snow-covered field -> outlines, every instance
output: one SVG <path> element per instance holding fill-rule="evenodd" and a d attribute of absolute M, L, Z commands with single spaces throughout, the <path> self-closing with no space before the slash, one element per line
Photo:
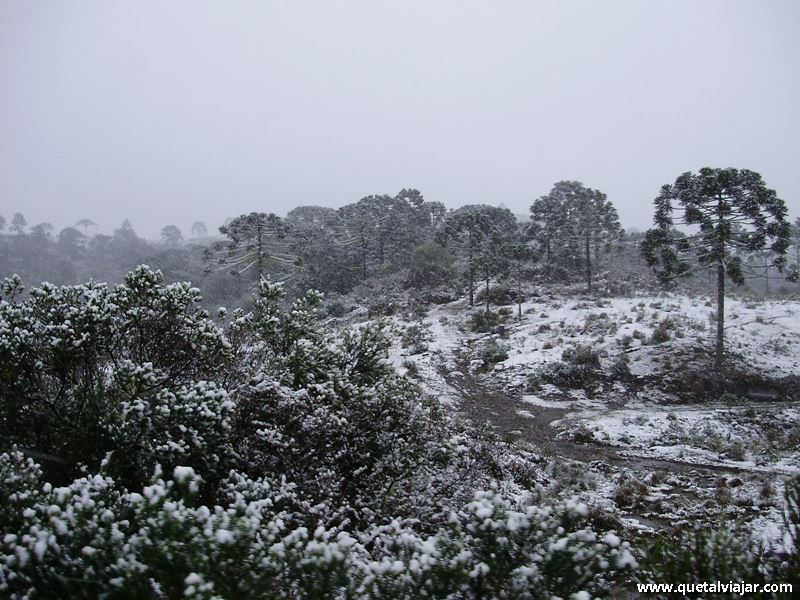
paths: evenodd
<path fill-rule="evenodd" d="M 771 541 L 781 519 L 781 489 L 786 476 L 800 472 L 800 404 L 792 387 L 800 373 L 800 302 L 727 299 L 725 331 L 730 381 L 724 392 L 708 389 L 713 378 L 713 338 L 716 326 L 711 298 L 665 294 L 602 299 L 548 294 L 531 297 L 522 305 L 523 319 L 518 322 L 516 305 L 503 308 L 500 324 L 489 332 L 473 333 L 470 319 L 481 307 L 470 310 L 464 300 L 432 307 L 423 318 L 409 319 L 397 315 L 386 319 L 397 340 L 390 356 L 395 365 L 418 379 L 426 391 L 473 420 L 486 420 L 503 436 L 526 448 L 541 452 L 553 462 L 551 485 L 618 514 L 624 522 L 656 527 L 661 523 L 723 518 L 745 521 L 757 536 Z M 546 364 L 562 362 L 565 349 L 587 347 L 599 356 L 598 379 L 585 385 L 555 385 L 538 375 Z"/>

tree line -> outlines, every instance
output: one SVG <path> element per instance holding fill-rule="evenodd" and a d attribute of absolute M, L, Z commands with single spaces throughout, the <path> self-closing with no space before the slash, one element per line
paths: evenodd
<path fill-rule="evenodd" d="M 175 224 L 163 227 L 159 243 L 140 238 L 126 219 L 111 235 L 88 233 L 97 226 L 87 217 L 54 235 L 52 225 L 43 222 L 28 229 L 23 214 L 14 214 L 9 227 L 0 215 L 0 273 L 19 273 L 24 279 L 71 283 L 88 279 L 118 281 L 123 273 L 143 262 L 156 264 L 169 280 L 189 279 L 203 285 L 209 298 L 227 304 L 248 296 L 254 284 L 267 275 L 284 281 L 295 294 L 311 288 L 345 295 L 366 283 L 377 281 L 426 292 L 439 288 L 466 294 L 473 307 L 480 287 L 488 311 L 492 282 L 501 281 L 520 290 L 524 280 L 535 276 L 539 283 L 583 280 L 589 293 L 595 286 L 602 270 L 646 275 L 649 266 L 662 283 L 670 284 L 685 276 L 706 275 L 709 286 L 724 293 L 725 278 L 740 286 L 747 281 L 769 290 L 770 282 L 796 276 L 800 262 L 800 219 L 789 225 L 785 203 L 752 171 L 729 169 L 703 169 L 697 174 L 683 174 L 674 185 L 664 186 L 655 202 L 655 228 L 645 234 L 622 230 L 617 209 L 604 193 L 575 181 L 558 181 L 548 193 L 532 201 L 528 219 L 521 219 L 506 208 L 477 203 L 448 211 L 442 203 L 427 201 L 417 189 L 404 189 L 395 195 L 371 195 L 337 209 L 318 206 L 300 206 L 283 216 L 257 211 L 230 219 L 219 228 L 219 236 L 209 237 L 205 223 L 195 222 L 187 239 Z"/>

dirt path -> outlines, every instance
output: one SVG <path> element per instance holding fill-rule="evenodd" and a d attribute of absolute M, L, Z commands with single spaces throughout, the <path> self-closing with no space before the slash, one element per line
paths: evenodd
<path fill-rule="evenodd" d="M 458 392 L 461 399 L 461 411 L 475 424 L 489 423 L 501 435 L 515 437 L 532 446 L 541 454 L 560 457 L 588 464 L 598 461 L 610 465 L 625 467 L 632 470 L 649 472 L 660 470 L 675 473 L 692 473 L 709 476 L 727 473 L 746 473 L 746 469 L 728 466 L 689 463 L 664 459 L 650 458 L 621 453 L 619 449 L 598 444 L 583 444 L 570 439 L 556 437 L 557 432 L 550 424 L 566 415 L 567 409 L 530 405 L 499 390 L 493 389 L 479 382 L 469 369 L 470 356 L 464 351 L 455 351 L 454 356 L 456 371 L 452 370 L 443 359 L 438 370 L 447 383 Z M 532 416 L 522 416 L 517 411 L 524 411 Z"/>

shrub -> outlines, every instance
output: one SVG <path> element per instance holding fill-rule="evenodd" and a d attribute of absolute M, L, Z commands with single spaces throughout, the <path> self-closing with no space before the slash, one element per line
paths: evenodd
<path fill-rule="evenodd" d="M 412 360 L 404 360 L 402 363 L 402 367 L 406 369 L 406 375 L 413 378 L 418 378 L 420 373 L 419 372 L 419 368 L 416 362 Z"/>
<path fill-rule="evenodd" d="M 493 340 L 483 346 L 479 353 L 479 357 L 483 363 L 484 369 L 487 370 L 491 369 L 495 364 L 507 360 L 509 356 L 507 349 Z"/>
<path fill-rule="evenodd" d="M 418 325 L 410 325 L 405 329 L 401 338 L 401 346 L 410 350 L 411 355 L 420 354 L 428 350 L 428 346 L 426 342 L 430 340 L 430 335 L 427 329 Z"/>
<path fill-rule="evenodd" d="M 339 301 L 335 301 L 326 303 L 326 311 L 328 315 L 335 318 L 339 318 L 343 317 L 348 314 L 349 310 L 347 306 L 343 302 Z"/>
<path fill-rule="evenodd" d="M 601 377 L 599 354 L 588 346 L 577 346 L 565 349 L 562 354 L 562 361 L 547 363 L 535 371 L 528 379 L 527 388 L 531 391 L 536 391 L 544 383 L 555 385 L 560 388 L 583 389 L 590 391 Z"/>
<path fill-rule="evenodd" d="M 111 288 L 98 284 L 57 287 L 47 284 L 32 289 L 28 298 L 19 302 L 16 291 L 21 285 L 6 286 L 6 300 L 0 304 L 0 435 L 7 441 L 56 458 L 47 463 L 48 472 L 59 481 L 74 476 L 80 463 L 96 469 L 107 454 L 112 453 L 107 469 L 133 483 L 147 477 L 157 461 L 168 467 L 179 463 L 220 472 L 226 470 L 227 436 L 230 408 L 225 391 L 209 382 L 219 377 L 232 358 L 230 342 L 200 306 L 200 291 L 183 282 L 164 286 L 162 274 L 143 265 L 127 275 L 123 283 Z M 215 475 L 203 469 L 203 477 L 209 482 Z"/>
<path fill-rule="evenodd" d="M 587 527 L 587 507 L 573 503 L 553 508 L 526 507 L 519 510 L 495 492 L 480 492 L 452 513 L 449 523 L 425 535 L 397 522 L 353 536 L 344 529 L 318 526 L 310 530 L 295 520 L 292 511 L 297 501 L 291 486 L 233 476 L 225 482 L 219 505 L 196 505 L 199 477 L 189 468 L 177 468 L 167 475 L 157 469 L 149 485 L 131 492 L 119 487 L 113 479 L 99 475 L 85 476 L 60 489 L 42 481 L 39 467 L 18 453 L 0 454 L 0 490 L 9 501 L 0 506 L 0 591 L 6 597 L 230 598 L 235 597 L 260 598 L 489 597 L 561 597 L 604 596 L 639 566 L 629 544 L 611 532 L 602 537 Z"/>
<path fill-rule="evenodd" d="M 625 354 L 620 354 L 610 368 L 610 374 L 613 379 L 620 380 L 624 380 L 630 378 L 631 374 L 629 362 Z"/>
<path fill-rule="evenodd" d="M 647 341 L 648 345 L 657 345 L 669 341 L 672 337 L 670 332 L 674 332 L 676 330 L 676 326 L 674 322 L 671 318 L 668 317 L 661 320 Z"/>
<path fill-rule="evenodd" d="M 486 333 L 492 331 L 499 323 L 499 318 L 497 313 L 481 310 L 474 313 L 471 318 L 471 327 L 472 331 L 480 333 Z"/>
<path fill-rule="evenodd" d="M 594 368 L 600 368 L 600 361 L 598 352 L 588 346 L 579 345 L 565 349 L 562 354 L 562 360 L 573 365 L 587 366 Z"/>
<path fill-rule="evenodd" d="M 515 289 L 504 286 L 495 286 L 489 288 L 489 303 L 498 306 L 505 306 L 517 303 L 518 300 L 524 302 L 524 296 L 519 300 L 519 292 Z M 485 303 L 486 299 L 486 292 L 485 288 L 481 288 L 476 295 L 475 300 L 477 304 Z"/>

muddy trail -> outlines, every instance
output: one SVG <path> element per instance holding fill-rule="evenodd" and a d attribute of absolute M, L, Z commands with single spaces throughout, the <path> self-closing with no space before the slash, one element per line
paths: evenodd
<path fill-rule="evenodd" d="M 448 366 L 444 360 L 438 365 L 437 370 L 449 385 L 457 391 L 462 401 L 460 408 L 463 414 L 475 424 L 489 423 L 498 435 L 511 439 L 516 439 L 528 445 L 542 455 L 562 458 L 588 464 L 600 463 L 643 472 L 661 471 L 702 476 L 714 476 L 743 473 L 748 470 L 730 466 L 692 463 L 622 454 L 619 449 L 601 444 L 584 443 L 564 437 L 557 437 L 557 430 L 550 425 L 567 414 L 567 409 L 538 406 L 525 403 L 519 398 L 481 383 L 470 370 L 469 366 L 471 358 L 467 352 L 456 351 L 453 356 L 456 369 L 452 369 L 452 363 Z M 521 416 L 517 411 L 524 411 L 533 417 Z"/>

